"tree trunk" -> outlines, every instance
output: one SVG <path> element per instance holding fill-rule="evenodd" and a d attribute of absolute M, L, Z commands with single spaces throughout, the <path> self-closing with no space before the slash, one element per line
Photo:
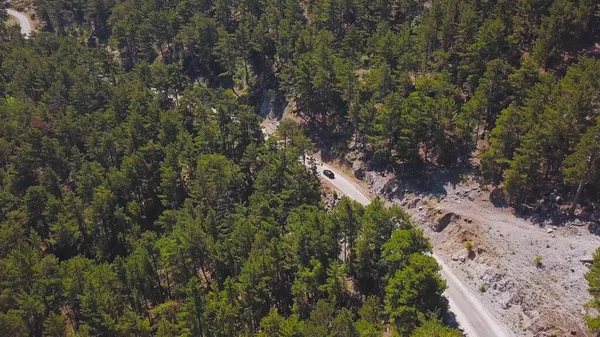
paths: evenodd
<path fill-rule="evenodd" d="M 585 181 L 581 181 L 579 184 L 577 191 L 571 206 L 569 212 L 570 215 L 573 215 L 577 205 L 579 199 L 583 190 L 584 182 Z"/>
<path fill-rule="evenodd" d="M 170 300 L 172 295 L 171 294 L 171 286 L 170 282 L 169 271 L 167 270 L 165 270 L 166 279 L 167 287 L 167 291 L 168 299 Z"/>
<path fill-rule="evenodd" d="M 478 118 L 476 129 L 474 140 L 474 148 L 471 150 L 476 150 L 477 148 L 478 141 L 479 137 L 480 121 Z"/>
<path fill-rule="evenodd" d="M 587 167 L 584 178 L 580 181 L 577 191 L 572 204 L 570 208 L 569 213 L 571 215 L 573 215 L 577 205 L 579 199 L 583 190 L 584 183 L 587 181 L 591 168 L 597 154 L 597 151 L 594 151 L 589 157 L 587 161 Z"/>

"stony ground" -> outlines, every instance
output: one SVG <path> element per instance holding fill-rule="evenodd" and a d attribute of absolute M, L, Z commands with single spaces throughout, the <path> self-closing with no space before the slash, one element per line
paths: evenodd
<path fill-rule="evenodd" d="M 585 328 L 584 317 L 586 313 L 584 305 L 590 298 L 584 276 L 593 252 L 600 246 L 600 238 L 590 233 L 585 225 L 538 223 L 515 216 L 511 208 L 497 208 L 489 200 L 489 192 L 482 190 L 478 184 L 463 178 L 462 182 L 448 183 L 428 181 L 425 185 L 432 185 L 432 189 L 425 188 L 418 192 L 411 188 L 414 182 L 405 185 L 390 174 L 383 175 L 367 172 L 364 179 L 374 193 L 385 196 L 389 201 L 400 203 L 422 226 L 425 233 L 431 240 L 437 255 L 441 256 L 468 288 L 478 297 L 494 316 L 511 329 L 516 336 L 592 336 Z M 439 232 L 433 229 L 447 213 L 454 213 L 449 224 Z M 473 253 L 469 254 L 464 245 L 471 241 Z M 541 257 L 541 263 L 537 266 L 535 262 L 537 256 Z"/>

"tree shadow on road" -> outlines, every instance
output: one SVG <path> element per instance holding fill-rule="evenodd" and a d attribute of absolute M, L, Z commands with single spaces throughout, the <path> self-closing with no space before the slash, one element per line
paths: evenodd
<path fill-rule="evenodd" d="M 457 329 L 460 329 L 460 326 L 458 322 L 457 321 L 456 316 L 452 311 L 448 310 L 446 314 L 445 314 L 443 318 L 443 322 L 449 326 L 449 327 Z"/>

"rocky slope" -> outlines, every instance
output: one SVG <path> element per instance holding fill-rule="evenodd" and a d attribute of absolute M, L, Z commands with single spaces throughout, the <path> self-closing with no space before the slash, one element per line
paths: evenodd
<path fill-rule="evenodd" d="M 580 222 L 557 224 L 546 222 L 536 223 L 529 219 L 517 217 L 511 208 L 495 207 L 490 201 L 490 193 L 465 177 L 453 183 L 427 180 L 414 189 L 415 182 L 401 182 L 390 174 L 383 175 L 367 171 L 364 178 L 373 192 L 402 205 L 415 217 L 431 240 L 436 253 L 443 258 L 475 296 L 479 297 L 489 310 L 518 336 L 593 336 L 586 330 L 584 318 L 586 312 L 583 306 L 590 298 L 584 276 L 593 252 L 600 246 L 600 238 L 590 233 L 586 225 Z M 468 241 L 473 248 L 470 254 L 465 247 Z"/>

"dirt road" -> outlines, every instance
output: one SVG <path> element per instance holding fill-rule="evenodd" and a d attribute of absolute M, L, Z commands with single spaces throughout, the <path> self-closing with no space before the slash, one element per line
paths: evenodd
<path fill-rule="evenodd" d="M 7 13 L 17 19 L 21 28 L 21 33 L 27 37 L 31 34 L 32 28 L 31 30 L 31 25 L 29 20 L 25 14 L 19 12 L 12 9 L 7 9 Z"/>
<path fill-rule="evenodd" d="M 319 175 L 329 180 L 332 185 L 333 185 L 350 198 L 357 201 L 363 205 L 367 205 L 370 203 L 370 199 L 365 196 L 355 185 L 351 180 L 347 178 L 343 175 L 339 173 L 332 167 L 324 163 L 320 164 L 317 164 L 317 171 Z M 323 175 L 323 171 L 327 169 L 335 173 L 335 179 L 330 179 Z"/>

